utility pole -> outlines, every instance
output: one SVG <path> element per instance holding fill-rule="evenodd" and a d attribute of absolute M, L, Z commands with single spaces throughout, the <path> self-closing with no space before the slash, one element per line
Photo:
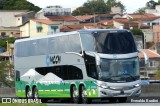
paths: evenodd
<path fill-rule="evenodd" d="M 9 58 L 9 68 L 8 79 L 11 80 L 11 61 L 9 49 L 9 45 L 8 41 L 6 41 L 7 45 L 7 51 Z"/>

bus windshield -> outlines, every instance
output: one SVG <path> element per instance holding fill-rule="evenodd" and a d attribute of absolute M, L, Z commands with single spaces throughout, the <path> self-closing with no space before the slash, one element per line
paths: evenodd
<path fill-rule="evenodd" d="M 101 59 L 101 63 L 99 71 L 99 80 L 110 82 L 127 82 L 134 81 L 138 79 L 139 79 L 139 62 L 138 57 L 136 58 L 134 58 L 122 60 L 113 60 L 105 59 Z"/>
<path fill-rule="evenodd" d="M 137 52 L 136 45 L 135 46 L 134 40 L 131 33 L 126 31 L 122 32 L 118 32 L 114 31 L 116 32 L 96 32 L 94 33 L 95 43 L 96 48 L 95 46 L 95 48 L 98 53 L 111 54 L 125 54 L 130 53 Z"/>

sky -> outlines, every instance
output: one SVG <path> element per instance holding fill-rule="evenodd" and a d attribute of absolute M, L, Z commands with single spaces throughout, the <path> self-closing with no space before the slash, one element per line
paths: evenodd
<path fill-rule="evenodd" d="M 88 1 L 86 0 L 26 0 L 42 8 L 46 8 L 44 7 L 49 6 L 59 5 L 63 7 L 64 8 L 74 8 L 82 6 L 84 2 Z M 149 0 L 118 0 L 116 1 L 121 1 L 121 4 L 122 2 L 125 6 L 127 11 L 125 12 L 129 13 L 132 13 L 139 9 L 139 8 L 144 7 L 145 7 L 146 2 L 151 1 Z M 153 0 L 157 2 L 159 0 Z"/>

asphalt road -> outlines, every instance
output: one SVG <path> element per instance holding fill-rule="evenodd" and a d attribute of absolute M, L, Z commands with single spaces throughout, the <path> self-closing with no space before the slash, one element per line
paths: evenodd
<path fill-rule="evenodd" d="M 113 104 L 46 104 L 49 106 L 160 106 L 160 103 L 115 103 Z"/>
<path fill-rule="evenodd" d="M 91 104 L 82 104 L 66 103 L 61 103 L 61 101 L 48 101 L 50 102 L 46 105 L 51 106 L 160 106 L 160 97 L 156 98 L 131 98 L 127 99 L 127 102 L 125 103 L 117 103 L 119 102 L 115 103 L 109 103 L 109 101 L 105 100 L 106 101 L 94 100 L 93 100 Z M 135 100 L 140 100 L 139 102 L 135 102 Z"/>

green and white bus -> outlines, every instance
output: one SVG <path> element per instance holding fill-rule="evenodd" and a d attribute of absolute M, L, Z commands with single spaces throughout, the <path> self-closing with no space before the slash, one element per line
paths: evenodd
<path fill-rule="evenodd" d="M 133 38 L 132 33 L 127 30 L 108 30 L 97 29 L 93 30 L 81 30 L 72 32 L 62 33 L 33 38 L 28 38 L 24 39 L 16 40 L 14 47 L 14 61 L 16 90 L 16 94 L 18 97 L 35 98 L 40 98 L 43 100 L 55 98 L 61 98 L 70 99 L 76 103 L 89 103 L 93 99 L 97 98 L 104 99 L 108 99 L 112 102 L 118 101 L 121 102 L 125 102 L 128 97 L 135 96 L 139 96 L 141 93 L 140 78 L 139 63 L 138 52 Z"/>

